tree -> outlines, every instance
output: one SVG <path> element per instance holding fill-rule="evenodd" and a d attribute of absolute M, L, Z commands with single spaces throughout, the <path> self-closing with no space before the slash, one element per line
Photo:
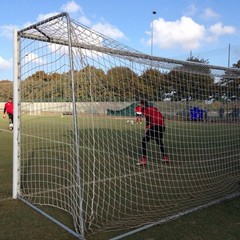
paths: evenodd
<path fill-rule="evenodd" d="M 4 101 L 3 102 L 7 100 L 8 98 L 13 96 L 13 82 L 8 80 L 3 80 L 1 81 L 0 82 L 0 87 L 1 91 L 0 92 L 0 101 Z"/>
<path fill-rule="evenodd" d="M 200 59 L 192 56 L 187 59 L 187 62 L 183 62 L 182 66 L 178 66 L 173 68 L 169 73 L 169 77 L 171 82 L 172 82 L 172 86 L 173 90 L 177 93 L 177 99 L 184 98 L 184 99 L 205 100 L 211 95 L 213 91 L 214 81 L 213 77 L 212 77 L 210 68 L 207 64 L 209 60 Z"/>
<path fill-rule="evenodd" d="M 140 92 L 145 93 L 141 95 L 145 95 L 146 96 L 141 96 L 139 97 L 144 97 L 149 99 L 150 100 L 154 100 L 156 101 L 162 99 L 164 94 L 167 92 L 168 92 L 168 82 L 166 79 L 166 75 L 160 72 L 159 70 L 150 68 L 151 69 L 147 69 L 139 78 L 140 88 L 139 87 Z"/>
<path fill-rule="evenodd" d="M 237 63 L 233 64 L 233 68 L 240 68 L 240 60 L 238 60 Z"/>
<path fill-rule="evenodd" d="M 79 71 L 75 71 L 74 73 L 75 91 L 77 99 L 77 101 L 92 101 L 90 100 L 97 101 L 104 101 L 106 96 L 106 76 L 103 70 L 92 66 L 87 66 Z"/>
<path fill-rule="evenodd" d="M 199 59 L 198 57 L 191 56 L 189 57 L 185 60 L 198 63 L 209 64 L 209 60 L 207 58 L 206 60 L 203 58 Z"/>
<path fill-rule="evenodd" d="M 126 67 L 113 67 L 107 71 L 107 81 L 108 91 L 112 93 L 112 97 L 117 100 L 132 101 L 135 97 L 136 86 L 135 81 L 136 83 L 137 76 L 130 68 Z"/>

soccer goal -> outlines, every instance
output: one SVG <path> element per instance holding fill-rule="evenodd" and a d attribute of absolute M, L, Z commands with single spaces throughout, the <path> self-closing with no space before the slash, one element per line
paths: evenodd
<path fill-rule="evenodd" d="M 136 232 L 225 200 L 239 196 L 240 192 L 240 69 L 227 68 L 189 61 L 182 61 L 147 55 L 128 47 L 69 18 L 68 14 L 63 13 L 15 32 L 14 58 L 15 62 L 14 97 L 15 108 L 14 121 L 14 142 L 13 197 L 20 199 L 55 222 L 80 239 L 86 239 L 110 231 L 114 231 L 117 235 L 112 239 L 120 239 Z M 143 166 L 137 165 L 142 153 L 142 140 L 146 131 L 144 116 L 136 116 L 135 108 L 140 100 L 147 100 L 150 106 L 158 108 L 164 116 L 165 126 L 163 141 L 169 161 L 162 161 L 162 154 L 158 142 L 153 139 L 147 143 L 147 164 Z"/>

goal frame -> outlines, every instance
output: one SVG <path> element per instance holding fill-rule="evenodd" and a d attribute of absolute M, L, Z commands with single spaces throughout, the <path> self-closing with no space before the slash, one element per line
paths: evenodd
<path fill-rule="evenodd" d="M 73 62 L 74 60 L 72 47 L 90 50 L 94 50 L 102 53 L 106 53 L 121 56 L 126 56 L 129 60 L 139 58 L 149 63 L 149 66 L 154 66 L 154 62 L 161 61 L 168 63 L 180 64 L 182 66 L 203 66 L 199 63 L 192 63 L 171 59 L 147 55 L 134 50 L 130 51 L 127 51 L 110 48 L 99 46 L 92 46 L 85 44 L 74 43 L 71 38 L 71 29 L 69 26 L 68 35 L 68 41 L 60 41 L 56 39 L 38 38 L 36 39 L 40 41 L 47 41 L 54 43 L 61 44 L 68 47 L 70 74 L 72 93 L 73 124 L 74 128 L 74 142 L 76 154 L 76 161 L 78 164 L 77 172 L 78 180 L 78 193 L 80 197 L 80 206 L 82 203 L 82 194 L 79 161 L 79 141 L 76 102 L 76 98 L 74 88 L 74 71 Z M 21 75 L 19 66 L 20 62 L 19 41 L 19 37 L 27 28 L 19 31 L 14 30 L 14 103 L 16 103 L 14 110 L 14 119 L 13 142 L 13 180 L 12 197 L 15 199 L 19 199 L 30 206 L 34 209 L 65 229 L 72 234 L 80 239 L 85 239 L 84 230 L 84 221 L 81 206 L 79 208 L 80 214 L 79 212 L 80 217 L 79 221 L 81 226 L 81 233 L 79 234 L 74 231 L 30 203 L 23 199 L 19 193 L 20 191 L 20 150 L 20 131 L 21 115 L 18 106 L 21 101 L 19 94 L 20 82 L 20 75 Z M 240 196 L 240 192 L 238 193 L 232 194 L 225 197 L 191 209 L 162 219 L 152 224 L 140 227 L 133 231 L 129 231 L 128 233 L 112 238 L 113 240 L 121 239 L 127 236 L 151 227 L 161 223 L 169 221 L 190 213 L 230 199 Z M 50 21 L 61 16 L 66 17 L 68 25 L 70 25 L 70 16 L 66 13 L 62 13 L 33 25 L 28 28 L 35 28 L 47 21 Z M 239 74 L 239 70 L 222 67 L 218 66 L 208 65 L 209 68 L 213 68 L 222 71 L 231 70 L 231 73 Z M 33 38 L 33 36 L 28 35 L 24 35 L 25 38 Z"/>

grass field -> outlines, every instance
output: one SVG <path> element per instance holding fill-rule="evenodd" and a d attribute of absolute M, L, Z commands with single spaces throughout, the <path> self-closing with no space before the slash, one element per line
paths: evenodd
<path fill-rule="evenodd" d="M 0 148 L 1 152 L 0 159 L 0 225 L 1 229 L 0 234 L 0 239 L 58 239 L 75 239 L 75 238 L 30 208 L 20 201 L 11 199 L 12 169 L 12 132 L 7 130 L 7 121 L 0 118 Z M 230 239 L 234 240 L 240 239 L 240 199 L 236 199 L 192 214 L 171 222 L 153 228 L 126 238 L 130 240 L 141 239 L 149 240 L 166 239 L 187 239 L 185 240 L 196 239 L 202 240 L 209 239 Z M 180 122 L 178 126 L 174 128 L 174 135 L 170 132 L 166 137 L 171 158 L 181 164 L 181 168 L 177 175 L 181 175 L 181 170 L 191 165 L 191 159 L 185 159 L 184 150 L 192 139 L 187 139 L 190 135 L 186 135 L 185 140 L 180 142 L 170 140 L 177 136 L 181 136 L 188 131 L 194 131 L 186 123 Z M 207 131 L 212 133 L 216 133 L 220 126 L 216 125 L 205 126 L 194 128 L 195 136 L 201 137 L 201 141 L 192 146 L 192 155 L 197 154 L 197 151 L 201 151 L 201 148 L 206 148 L 206 145 L 201 146 L 203 137 L 202 132 Z M 213 144 L 207 146 L 209 157 L 215 156 L 217 159 L 222 158 L 227 159 L 223 155 L 224 151 L 219 148 L 219 140 L 216 134 L 211 134 L 205 142 Z M 134 134 L 137 135 L 132 139 L 140 139 L 141 135 L 141 131 L 132 131 L 132 126 L 127 127 L 124 125 L 125 133 L 121 135 L 121 139 L 127 139 Z M 112 121 L 107 122 L 104 120 L 97 133 L 99 135 L 108 136 L 108 144 L 114 144 L 111 134 L 104 130 L 104 126 L 109 126 Z M 134 161 L 137 157 L 135 147 L 128 149 L 124 149 L 124 151 L 130 151 L 125 155 L 129 156 L 128 161 Z M 111 233 L 100 234 L 88 239 L 100 239 L 98 240 L 108 239 L 116 235 L 116 233 Z M 199 163 L 199 175 L 204 176 L 204 167 Z M 122 128 L 120 124 L 114 132 L 117 136 Z M 210 162 L 208 168 L 221 167 L 221 165 L 215 163 L 214 167 Z M 97 145 L 101 149 L 106 142 L 99 141 Z M 239 131 L 237 127 L 231 127 L 232 134 L 236 134 L 236 130 Z M 87 126 L 83 126 L 80 134 L 87 135 L 84 131 Z M 41 120 L 41 125 L 44 126 L 44 121 L 49 121 L 46 117 L 45 120 Z M 229 129 L 223 128 L 223 131 L 229 134 Z M 234 142 L 228 142 L 229 146 L 223 147 L 231 147 Z M 97 123 L 99 127 L 102 121 L 98 119 Z M 39 123 L 37 117 L 35 121 L 37 127 Z M 157 156 L 149 156 L 154 160 Z M 209 194 L 211 191 L 211 186 L 209 186 Z M 66 135 L 71 137 L 71 132 Z M 206 172 L 205 177 L 210 177 Z M 224 176 L 229 177 L 229 172 Z M 64 118 L 57 121 L 65 121 Z M 89 140 L 87 144 L 92 145 Z M 213 140 L 208 140 L 210 136 Z M 138 141 L 134 146 L 138 146 Z M 193 147 L 198 145 L 198 149 Z M 174 171 L 179 171 L 175 167 Z M 183 190 L 184 186 L 178 190 Z M 27 144 L 31 144 L 30 140 Z M 115 155 L 122 154 L 120 152 Z M 227 163 L 223 166 L 227 167 Z M 221 185 L 223 188 L 227 186 Z M 230 155 L 229 160 L 232 160 Z M 156 163 L 151 166 L 156 166 Z"/>

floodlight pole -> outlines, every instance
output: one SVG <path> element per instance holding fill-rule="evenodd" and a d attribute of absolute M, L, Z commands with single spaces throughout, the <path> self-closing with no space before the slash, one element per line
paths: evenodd
<path fill-rule="evenodd" d="M 153 15 L 157 14 L 156 13 L 156 11 L 153 11 L 152 14 L 151 28 L 151 57 L 153 54 Z"/>
<path fill-rule="evenodd" d="M 228 69 L 230 66 L 230 52 L 231 52 L 230 48 L 230 44 L 229 42 L 228 53 Z"/>
<path fill-rule="evenodd" d="M 226 99 L 227 103 L 226 109 L 227 107 L 226 111 L 227 113 L 226 118 L 227 116 L 227 123 L 229 119 L 228 110 L 229 112 L 228 99 L 228 93 L 229 93 L 228 89 L 229 85 L 228 87 L 229 82 L 228 80 L 226 85 L 227 93 L 227 101 Z M 230 66 L 230 53 L 231 51 L 230 44 L 229 42 L 228 51 L 228 69 Z"/>

